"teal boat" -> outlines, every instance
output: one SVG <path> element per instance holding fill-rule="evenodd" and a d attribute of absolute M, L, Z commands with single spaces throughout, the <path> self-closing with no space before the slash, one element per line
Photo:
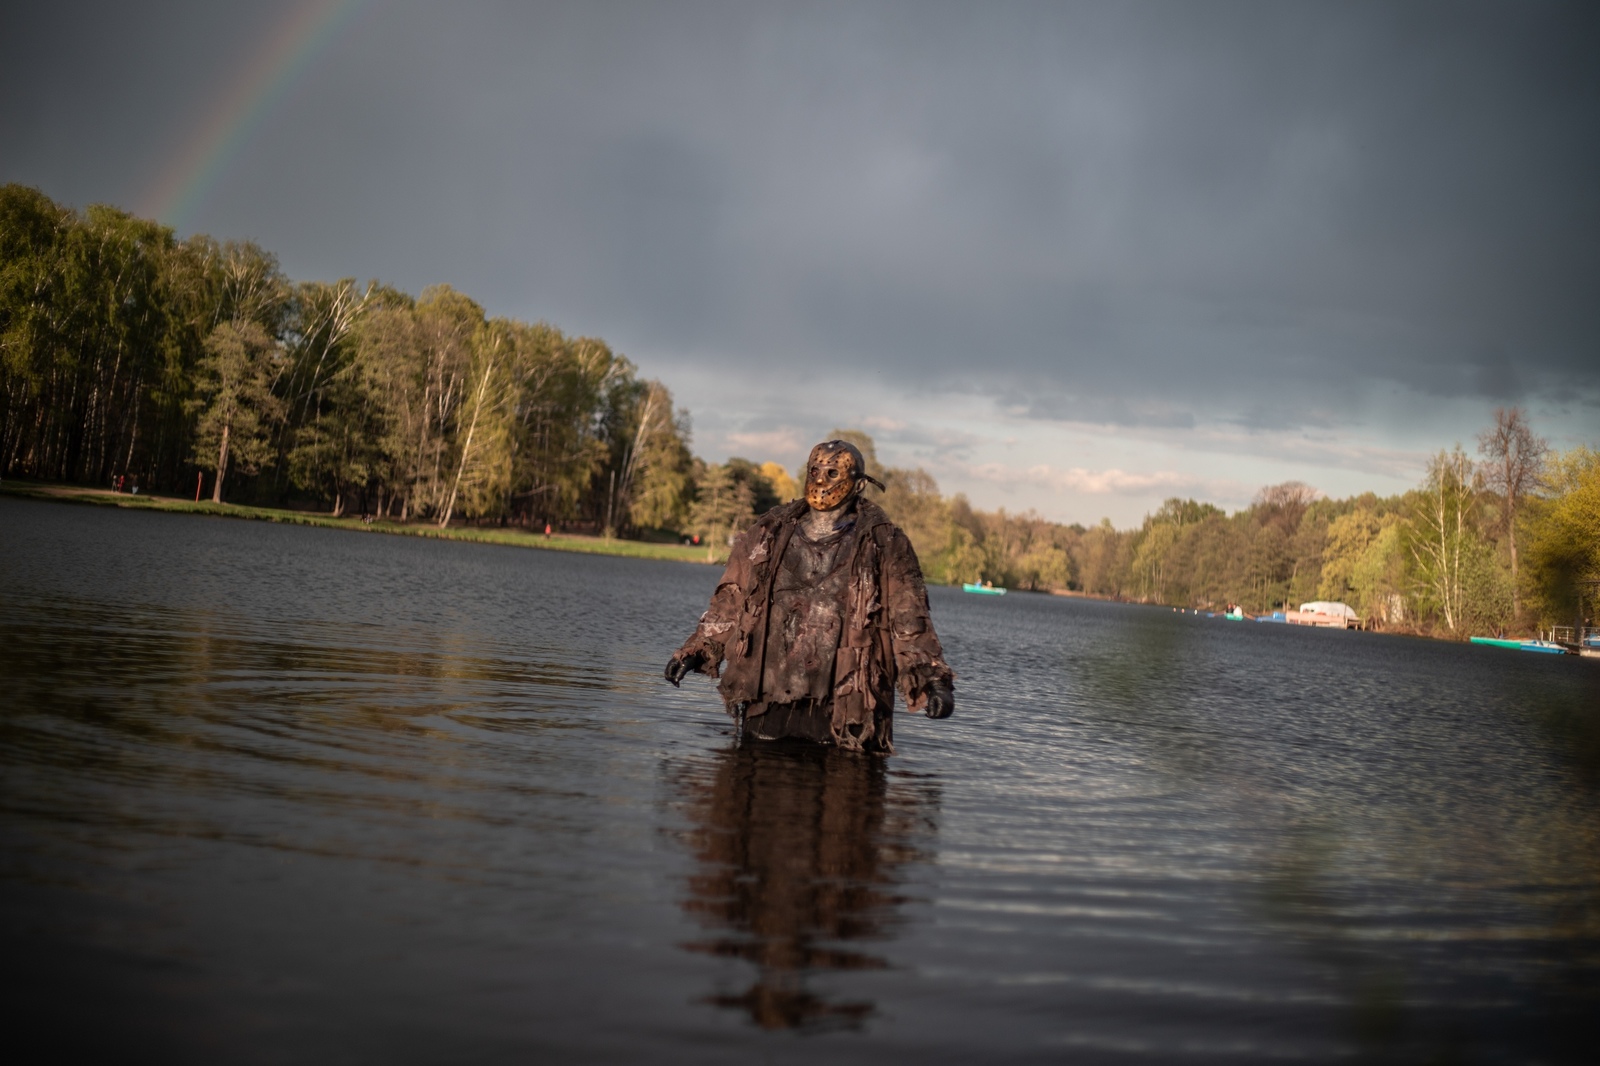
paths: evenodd
<path fill-rule="evenodd" d="M 1520 650 L 1551 654 L 1567 654 L 1567 649 L 1559 643 L 1545 640 L 1525 640 L 1520 643 Z"/>
<path fill-rule="evenodd" d="M 997 587 L 987 584 L 963 583 L 963 589 L 965 592 L 991 595 L 1004 595 L 1008 590 L 1003 587 Z"/>
<path fill-rule="evenodd" d="M 1471 643 L 1514 650 L 1552 654 L 1567 654 L 1567 649 L 1560 644 L 1551 641 L 1528 639 L 1521 640 L 1483 637 L 1470 637 Z"/>

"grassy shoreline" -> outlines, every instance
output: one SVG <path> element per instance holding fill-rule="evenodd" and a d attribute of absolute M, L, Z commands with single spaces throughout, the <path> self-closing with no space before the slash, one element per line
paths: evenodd
<path fill-rule="evenodd" d="M 582 553 L 703 563 L 708 561 L 706 548 L 566 534 L 543 535 L 516 528 L 453 526 L 442 529 L 431 523 L 403 523 L 387 520 L 366 521 L 359 517 L 337 517 L 324 513 L 186 500 L 181 498 L 127 493 L 71 485 L 9 480 L 0 483 L 0 495 L 43 500 L 176 513 L 195 514 L 368 532 Z"/>

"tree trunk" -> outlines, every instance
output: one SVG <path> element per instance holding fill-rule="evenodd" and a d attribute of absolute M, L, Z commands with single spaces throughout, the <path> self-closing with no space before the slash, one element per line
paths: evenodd
<path fill-rule="evenodd" d="M 224 425 L 222 434 L 212 501 L 218 504 L 222 503 L 223 483 L 229 455 L 229 442 L 231 427 L 231 422 Z"/>
<path fill-rule="evenodd" d="M 1515 532 L 1515 498 L 1508 495 L 1507 526 L 1511 571 L 1513 607 L 1512 621 L 1520 620 L 1520 592 L 1518 578 L 1518 556 Z"/>
<path fill-rule="evenodd" d="M 607 501 L 604 535 L 605 539 L 611 539 L 613 535 L 613 509 L 615 500 L 616 474 L 614 469 L 610 474 Z"/>
<path fill-rule="evenodd" d="M 461 458 L 448 500 L 439 523 L 441 530 L 448 525 L 458 492 L 461 478 L 467 463 L 484 396 L 494 363 L 492 359 L 487 363 L 479 388 L 472 420 L 462 451 Z"/>

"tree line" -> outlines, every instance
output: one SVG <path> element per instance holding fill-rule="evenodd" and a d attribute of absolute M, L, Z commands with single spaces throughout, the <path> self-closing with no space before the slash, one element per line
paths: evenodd
<path fill-rule="evenodd" d="M 445 285 L 411 295 L 375 282 L 293 282 L 258 245 L 190 236 L 101 204 L 76 213 L 29 187 L 0 186 L 0 475 L 92 484 L 129 483 L 144 490 L 355 513 L 396 521 L 556 525 L 618 536 L 698 539 L 713 559 L 762 511 L 799 495 L 796 476 L 775 462 L 705 463 L 690 452 L 691 422 L 667 389 L 600 340 L 488 314 L 471 298 Z M 1591 609 L 1600 572 L 1600 454 L 1588 447 L 1553 455 L 1514 408 L 1499 411 L 1471 456 L 1458 446 L 1433 456 L 1422 484 L 1404 495 L 1330 500 L 1296 481 L 1263 489 L 1250 506 L 1232 514 L 1200 501 L 1171 499 L 1134 529 L 1054 523 L 1031 513 L 977 512 L 962 495 L 946 498 L 926 471 L 882 467 L 869 436 L 845 429 L 885 488 L 879 500 L 912 539 L 931 582 L 973 581 L 1199 608 L 1236 603 L 1255 613 L 1315 599 L 1342 599 L 1379 626 L 1458 635 L 1574 621 Z"/>
<path fill-rule="evenodd" d="M 414 296 L 375 282 L 293 282 L 258 245 L 198 235 L 179 241 L 169 228 L 99 204 L 79 214 L 15 183 L 0 188 L 0 471 L 42 479 L 105 484 L 116 478 L 149 491 L 208 493 L 211 499 L 310 506 L 410 521 L 482 521 L 577 524 L 612 533 L 677 529 L 694 497 L 688 419 L 667 390 L 597 338 L 567 336 L 551 325 L 487 316 L 479 304 L 445 285 Z"/>
<path fill-rule="evenodd" d="M 1181 607 L 1220 609 L 1231 603 L 1258 614 L 1317 600 L 1345 601 L 1375 627 L 1453 637 L 1529 630 L 1539 625 L 1581 625 L 1592 616 L 1600 582 L 1600 451 L 1584 446 L 1555 454 L 1531 430 L 1522 409 L 1501 408 L 1471 456 L 1459 446 L 1434 454 L 1418 487 L 1396 496 L 1329 499 L 1299 481 L 1269 486 L 1235 514 L 1194 499 L 1170 499 L 1134 529 L 1054 523 L 1032 513 L 976 512 L 962 496 L 942 498 L 933 479 L 923 470 L 883 469 L 866 434 L 835 430 L 863 448 L 870 471 L 886 483 L 882 506 L 909 533 L 930 580 L 941 583 L 988 581 L 1009 588 L 1068 592 Z"/>

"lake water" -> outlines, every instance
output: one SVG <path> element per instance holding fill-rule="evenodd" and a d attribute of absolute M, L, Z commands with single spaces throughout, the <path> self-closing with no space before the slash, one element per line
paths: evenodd
<path fill-rule="evenodd" d="M 718 572 L 707 567 L 0 499 L 0 916 L 11 1036 L 45 1035 L 60 1049 L 163 1062 L 917 1062 L 1590 1061 L 1600 1001 L 1600 663 L 1366 634 L 1230 623 L 1150 608 L 1016 594 L 1002 598 L 931 589 L 935 622 L 960 678 L 955 718 L 901 717 L 890 761 L 818 749 L 735 745 L 710 682 L 696 676 L 674 691 L 659 670 L 702 611 Z"/>

